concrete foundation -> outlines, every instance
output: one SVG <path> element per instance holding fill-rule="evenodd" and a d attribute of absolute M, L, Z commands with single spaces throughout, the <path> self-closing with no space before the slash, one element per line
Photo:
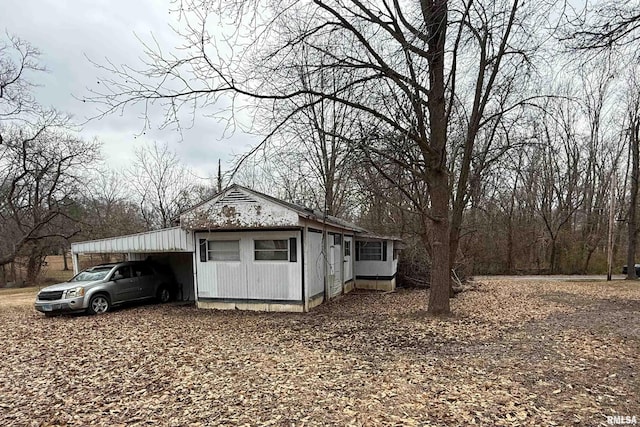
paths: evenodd
<path fill-rule="evenodd" d="M 370 290 L 387 291 L 394 291 L 396 287 L 396 281 L 395 277 L 390 280 L 376 280 L 360 279 L 356 279 L 355 285 L 356 289 Z"/>
<path fill-rule="evenodd" d="M 355 288 L 355 282 L 352 280 L 344 284 L 344 292 L 345 294 L 350 292 L 354 290 Z"/>
<path fill-rule="evenodd" d="M 309 300 L 309 310 L 310 310 L 320 305 L 324 302 L 324 294 L 321 294 Z"/>
<path fill-rule="evenodd" d="M 197 308 L 224 310 L 243 310 L 252 311 L 275 312 L 304 312 L 304 304 L 271 303 L 251 302 L 239 302 L 197 301 Z"/>

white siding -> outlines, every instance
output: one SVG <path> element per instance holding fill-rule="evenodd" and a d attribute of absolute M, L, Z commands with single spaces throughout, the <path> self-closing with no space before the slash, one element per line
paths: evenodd
<path fill-rule="evenodd" d="M 193 245 L 192 232 L 176 227 L 125 236 L 82 242 L 72 243 L 72 253 L 139 253 L 162 252 L 191 252 L 194 250 Z"/>
<path fill-rule="evenodd" d="M 397 270 L 397 260 L 393 260 L 393 241 L 387 241 L 386 261 L 365 261 L 357 260 L 355 263 L 355 272 L 356 276 L 374 276 L 389 277 L 394 275 Z M 356 256 L 355 251 L 356 249 L 354 244 L 353 252 L 353 256 Z"/>
<path fill-rule="evenodd" d="M 197 255 L 198 298 L 301 301 L 302 297 L 302 248 L 300 231 L 262 231 L 260 232 L 231 232 L 197 233 L 196 240 L 202 239 L 211 240 L 238 240 L 240 249 L 240 261 L 200 261 L 199 248 Z M 254 239 L 288 239 L 292 237 L 296 238 L 296 262 L 284 261 L 254 261 Z"/>
<path fill-rule="evenodd" d="M 305 242 L 308 248 L 308 258 L 307 260 L 309 297 L 313 297 L 324 292 L 324 255 L 322 251 L 322 245 L 323 239 L 321 233 L 313 232 L 309 232 L 307 242 Z"/>

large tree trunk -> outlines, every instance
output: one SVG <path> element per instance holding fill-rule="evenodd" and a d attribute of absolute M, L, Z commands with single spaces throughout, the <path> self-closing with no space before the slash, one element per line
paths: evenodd
<path fill-rule="evenodd" d="M 551 243 L 550 261 L 549 262 L 550 270 L 550 274 L 556 274 L 557 272 L 558 261 L 557 260 L 557 236 L 555 237 L 552 236 Z"/>
<path fill-rule="evenodd" d="M 0 267 L 0 287 L 4 288 L 5 287 L 7 286 L 6 269 L 6 265 L 4 264 L 3 263 Z"/>
<path fill-rule="evenodd" d="M 68 261 L 66 255 L 66 245 L 62 245 L 62 251 L 63 265 L 63 269 L 64 271 L 68 271 L 69 270 Z"/>
<path fill-rule="evenodd" d="M 26 281 L 31 284 L 35 283 L 40 273 L 41 269 L 42 261 L 42 257 L 38 254 L 33 253 L 28 256 L 27 264 Z"/>
<path fill-rule="evenodd" d="M 449 249 L 449 203 L 448 176 L 446 172 L 442 171 L 431 174 L 430 194 L 432 207 L 431 212 L 433 217 L 430 238 L 430 243 L 432 258 L 430 288 L 430 295 L 428 311 L 433 314 L 446 314 L 450 312 L 450 286 L 451 280 L 450 276 Z"/>
<path fill-rule="evenodd" d="M 430 295 L 428 310 L 431 314 L 448 314 L 450 310 L 449 300 L 450 296 L 449 233 L 449 179 L 446 164 L 447 160 L 446 149 L 447 132 L 444 69 L 446 29 L 447 29 L 448 4 L 446 0 L 421 0 L 421 7 L 429 38 L 428 42 L 429 86 L 428 98 L 429 126 L 429 145 L 427 181 L 431 203 L 431 212 L 432 227 L 430 241 L 432 257 Z"/>

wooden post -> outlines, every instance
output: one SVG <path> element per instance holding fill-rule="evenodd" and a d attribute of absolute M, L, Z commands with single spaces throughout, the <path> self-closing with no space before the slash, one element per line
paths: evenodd
<path fill-rule="evenodd" d="M 79 270 L 79 263 L 78 254 L 72 251 L 71 253 L 74 275 L 78 274 Z"/>

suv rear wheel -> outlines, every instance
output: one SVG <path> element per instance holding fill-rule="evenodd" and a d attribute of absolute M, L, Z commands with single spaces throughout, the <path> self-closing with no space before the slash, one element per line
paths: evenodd
<path fill-rule="evenodd" d="M 163 285 L 159 287 L 157 295 L 157 299 L 162 303 L 166 303 L 170 301 L 171 297 L 171 294 L 169 290 L 166 286 Z"/>

